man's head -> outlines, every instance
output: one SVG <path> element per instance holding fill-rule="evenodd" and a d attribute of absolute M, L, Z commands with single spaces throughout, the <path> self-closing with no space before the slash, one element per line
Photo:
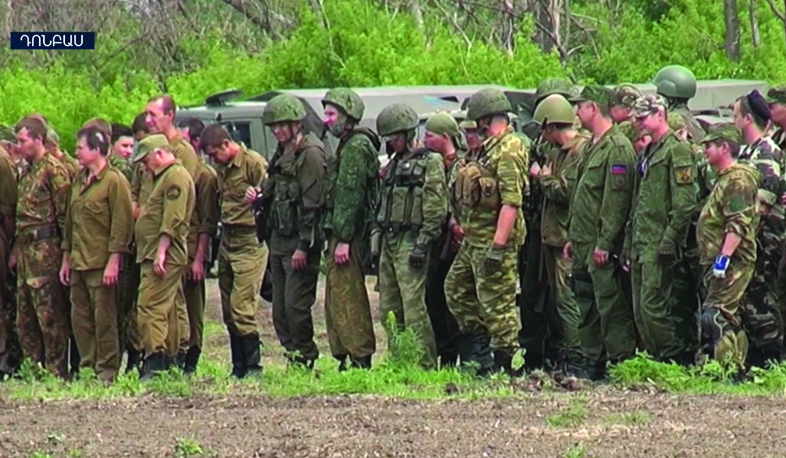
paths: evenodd
<path fill-rule="evenodd" d="M 132 156 L 134 147 L 134 136 L 131 128 L 123 124 L 115 123 L 112 126 L 112 153 L 119 157 L 127 160 Z"/>
<path fill-rule="evenodd" d="M 661 69 L 654 77 L 653 82 L 657 89 L 658 94 L 668 99 L 684 101 L 686 102 L 695 96 L 697 91 L 697 81 L 691 70 L 685 67 L 677 65 L 670 65 Z"/>
<path fill-rule="evenodd" d="M 83 124 L 82 128 L 95 127 L 102 131 L 107 138 L 112 138 L 112 128 L 110 123 L 106 120 L 102 118 L 97 117 L 89 120 Z"/>
<path fill-rule="evenodd" d="M 639 132 L 633 144 L 634 149 L 636 153 L 640 155 L 647 147 L 652 141 L 652 137 L 648 134 L 643 132 Z"/>
<path fill-rule="evenodd" d="M 147 127 L 151 133 L 166 133 L 172 130 L 175 124 L 175 116 L 176 106 L 173 98 L 169 95 L 159 95 L 150 99 L 147 104 L 145 110 L 145 122 Z"/>
<path fill-rule="evenodd" d="M 45 146 L 47 130 L 47 126 L 39 117 L 31 116 L 26 116 L 17 123 L 14 128 L 19 152 L 21 153 L 24 158 L 29 160 L 34 159 L 45 152 Z"/>
<path fill-rule="evenodd" d="M 136 147 L 136 153 L 133 159 L 134 163 L 142 162 L 149 171 L 154 171 L 161 167 L 174 161 L 175 157 L 171 151 L 167 137 L 162 134 L 151 134 L 138 143 Z"/>
<path fill-rule="evenodd" d="M 786 86 L 782 86 L 770 89 L 768 92 L 767 97 L 771 114 L 771 121 L 775 124 L 783 128 L 786 128 Z"/>
<path fill-rule="evenodd" d="M 178 123 L 178 128 L 179 132 L 192 146 L 196 151 L 200 151 L 199 144 L 199 139 L 205 126 L 202 120 L 194 118 L 188 118 Z"/>
<path fill-rule="evenodd" d="M 416 137 L 416 132 L 419 122 L 418 115 L 412 107 L 403 103 L 396 103 L 385 108 L 381 111 L 376 120 L 376 126 L 378 135 L 382 138 L 389 151 L 399 153 L 407 151 L 413 148 Z"/>
<path fill-rule="evenodd" d="M 542 81 L 537 87 L 535 97 L 535 107 L 541 103 L 545 98 L 555 94 L 561 95 L 567 99 L 574 97 L 577 95 L 575 88 L 568 80 L 560 78 L 551 78 Z"/>
<path fill-rule="evenodd" d="M 279 94 L 269 101 L 265 107 L 262 116 L 262 122 L 270 128 L 277 141 L 281 144 L 287 144 L 297 141 L 303 130 L 302 121 L 306 116 L 306 112 L 302 102 L 296 96 L 289 94 Z"/>
<path fill-rule="evenodd" d="M 541 131 L 544 139 L 548 142 L 562 145 L 560 133 L 565 131 L 574 130 L 573 126 L 576 118 L 572 106 L 564 96 L 558 94 L 554 94 L 547 97 L 538 104 L 533 115 L 533 120 L 541 126 Z"/>
<path fill-rule="evenodd" d="M 150 129 L 146 126 L 146 113 L 144 112 L 137 115 L 134 120 L 132 124 L 133 135 L 136 141 L 140 141 L 146 136 L 150 133 Z"/>
<path fill-rule="evenodd" d="M 705 155 L 709 164 L 715 167 L 729 162 L 737 157 L 739 153 L 742 140 L 742 133 L 739 127 L 731 123 L 725 123 L 711 126 L 707 134 L 701 141 L 705 148 Z"/>
<path fill-rule="evenodd" d="M 468 147 L 470 151 L 475 151 L 479 150 L 482 146 L 482 140 L 478 132 L 477 124 L 475 121 L 467 120 L 463 120 L 459 125 L 460 129 L 464 132 Z"/>
<path fill-rule="evenodd" d="M 336 88 L 328 90 L 322 101 L 324 112 L 324 123 L 330 133 L 337 137 L 341 136 L 343 133 L 359 123 L 363 116 L 365 108 L 364 102 L 356 92 L 347 88 Z"/>
<path fill-rule="evenodd" d="M 659 139 L 659 134 L 668 128 L 667 109 L 667 102 L 665 98 L 659 95 L 646 95 L 638 98 L 635 103 L 633 108 L 632 113 L 637 130 L 648 134 L 651 136 L 655 135 Z"/>
<path fill-rule="evenodd" d="M 110 140 L 102 130 L 94 126 L 82 128 L 77 134 L 76 156 L 82 166 L 88 167 L 93 164 L 101 158 L 105 158 L 109 152 L 110 146 Z"/>
<path fill-rule="evenodd" d="M 505 93 L 495 88 L 485 88 L 472 95 L 467 104 L 467 119 L 477 123 L 478 130 L 481 137 L 495 136 L 505 131 L 510 124 L 509 115 L 512 111 L 511 105 Z"/>
<path fill-rule="evenodd" d="M 611 121 L 609 106 L 614 95 L 613 90 L 597 85 L 589 85 L 584 88 L 579 96 L 576 97 L 573 101 L 578 104 L 576 113 L 583 127 L 591 130 L 591 126 L 595 125 L 599 119 L 603 118 Z"/>
<path fill-rule="evenodd" d="M 455 147 L 454 139 L 460 135 L 460 128 L 454 117 L 447 113 L 438 113 L 430 117 L 425 124 L 424 143 L 426 147 L 436 152 L 445 153 L 453 147 Z"/>
<path fill-rule="evenodd" d="M 239 145 L 233 141 L 228 131 L 221 124 L 212 124 L 205 127 L 200 137 L 200 145 L 205 154 L 217 164 L 225 165 L 231 162 L 236 155 Z"/>
<path fill-rule="evenodd" d="M 734 105 L 734 122 L 736 126 L 740 128 L 744 136 L 756 132 L 761 133 L 766 130 L 771 117 L 769 105 L 763 96 L 756 90 L 755 90 L 745 96 L 739 97 Z"/>
<path fill-rule="evenodd" d="M 629 84 L 622 84 L 617 87 L 610 103 L 610 111 L 611 117 L 614 122 L 619 123 L 628 120 L 631 116 L 631 112 L 637 99 L 643 94 L 634 86 Z"/>
<path fill-rule="evenodd" d="M 57 154 L 60 150 L 60 138 L 56 131 L 50 126 L 48 126 L 47 129 L 46 139 L 45 146 L 47 150 L 50 154 Z"/>

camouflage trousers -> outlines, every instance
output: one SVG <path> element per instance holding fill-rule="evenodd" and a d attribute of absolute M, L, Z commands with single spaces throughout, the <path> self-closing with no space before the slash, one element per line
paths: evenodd
<path fill-rule="evenodd" d="M 114 380 L 120 368 L 121 358 L 120 341 L 118 335 L 118 311 L 115 287 L 108 287 L 103 285 L 103 268 L 84 271 L 72 271 L 70 294 L 72 306 L 71 318 L 76 342 L 81 357 L 80 368 L 86 368 L 93 369 L 99 379 L 110 381 Z"/>
<path fill-rule="evenodd" d="M 357 359 L 372 355 L 376 350 L 374 330 L 365 278 L 361 244 L 359 240 L 353 240 L 349 249 L 350 259 L 348 264 L 337 265 L 334 260 L 334 253 L 339 240 L 331 236 L 325 256 L 326 268 L 325 314 L 329 344 L 333 356 L 342 359 L 347 356 Z"/>
<path fill-rule="evenodd" d="M 512 355 L 520 348 L 518 339 L 519 321 L 516 309 L 517 263 L 518 246 L 510 246 L 506 248 L 500 270 L 489 272 L 484 268 L 488 248 L 470 245 L 465 242 L 461 247 L 446 279 L 445 288 L 448 306 L 455 317 L 463 333 L 488 334 L 491 339 L 491 349 L 500 350 Z"/>
<path fill-rule="evenodd" d="M 705 266 L 706 272 L 704 279 L 707 293 L 704 303 L 701 322 L 703 338 L 709 355 L 718 360 L 728 360 L 742 368 L 744 364 L 748 354 L 748 339 L 742 327 L 742 299 L 755 270 L 753 265 L 741 265 L 733 259 L 726 272 L 725 278 L 718 278 L 714 276 L 712 266 Z"/>
<path fill-rule="evenodd" d="M 229 333 L 238 337 L 242 337 L 259 333 L 256 317 L 259 305 L 259 295 L 268 258 L 268 248 L 257 240 L 255 228 L 250 228 L 247 232 L 234 233 L 228 229 L 223 233 L 219 257 L 219 266 L 218 277 L 222 308 L 223 319 Z"/>
<path fill-rule="evenodd" d="M 655 260 L 650 261 L 634 261 L 631 266 L 633 298 L 633 309 L 635 321 L 647 352 L 656 359 L 663 361 L 676 358 L 682 350 L 682 346 L 677 337 L 675 317 L 673 311 L 676 300 L 674 296 L 674 283 L 675 263 L 665 265 Z"/>
<path fill-rule="evenodd" d="M 20 248 L 17 267 L 18 271 L 17 286 L 17 328 L 21 346 L 26 356 L 43 365 L 52 373 L 65 379 L 68 374 L 68 346 L 71 329 L 64 290 L 59 278 L 59 272 L 62 255 L 59 238 L 50 238 L 22 244 Z"/>
<path fill-rule="evenodd" d="M 766 284 L 754 278 L 750 283 L 742 299 L 742 308 L 741 313 L 742 325 L 749 339 L 751 350 L 773 351 L 779 354 L 783 346 L 784 324 L 776 292 Z"/>
<path fill-rule="evenodd" d="M 634 321 L 631 307 L 626 302 L 621 283 L 621 268 L 612 258 L 604 268 L 596 266 L 593 259 L 594 244 L 586 243 L 575 243 L 572 245 L 574 262 L 572 273 L 574 285 L 574 293 L 580 310 L 581 318 L 578 330 L 584 357 L 590 366 L 598 367 L 604 361 L 604 350 L 609 361 L 617 362 L 633 356 L 635 349 Z"/>
<path fill-rule="evenodd" d="M 428 259 L 423 267 L 414 270 L 409 264 L 409 257 L 414 246 L 414 237 L 408 233 L 396 235 L 383 234 L 379 272 L 381 321 L 388 335 L 388 346 L 391 351 L 395 351 L 393 332 L 389 325 L 388 316 L 391 312 L 396 320 L 397 331 L 401 332 L 405 329 L 413 330 L 418 340 L 422 353 L 420 363 L 423 368 L 430 369 L 436 367 L 436 347 L 434 333 L 426 306 L 425 299 Z"/>
<path fill-rule="evenodd" d="M 0 376 L 13 372 L 20 362 L 22 354 L 16 330 L 16 277 L 11 275 L 6 268 L 10 253 L 10 245 L 0 229 Z"/>

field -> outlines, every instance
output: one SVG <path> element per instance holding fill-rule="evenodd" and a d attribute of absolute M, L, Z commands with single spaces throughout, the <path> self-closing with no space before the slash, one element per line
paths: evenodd
<path fill-rule="evenodd" d="M 786 367 L 758 373 L 750 382 L 733 384 L 717 367 L 694 373 L 637 359 L 614 371 L 614 383 L 596 386 L 559 382 L 542 375 L 512 382 L 503 376 L 481 383 L 457 372 L 424 373 L 407 362 L 382 357 L 386 345 L 382 328 L 378 327 L 378 352 L 373 372 L 353 371 L 338 373 L 327 349 L 320 296 L 314 312 L 319 345 L 323 355 L 314 374 L 286 367 L 271 325 L 269 305 L 264 304 L 259 317 L 264 344 L 265 376 L 260 380 L 233 381 L 227 377 L 228 348 L 221 324 L 216 281 L 210 280 L 206 354 L 197 376 L 189 380 L 178 374 L 144 385 L 131 375 L 108 388 L 87 377 L 69 385 L 50 379 L 36 380 L 28 367 L 25 381 L 6 382 L 0 386 L 0 457 L 445 457 L 773 457 L 786 455 L 786 437 L 782 428 L 786 407 Z M 373 283 L 367 284 L 374 300 Z"/>

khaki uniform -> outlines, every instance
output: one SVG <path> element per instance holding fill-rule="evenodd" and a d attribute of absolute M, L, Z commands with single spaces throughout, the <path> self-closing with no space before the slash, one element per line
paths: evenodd
<path fill-rule="evenodd" d="M 133 231 L 132 203 L 129 185 L 121 173 L 108 165 L 94 179 L 90 179 L 90 172 L 85 168 L 77 174 L 71 189 L 70 205 L 67 214 L 62 248 L 64 252 L 70 253 L 72 276 L 71 286 L 72 324 L 81 359 L 80 367 L 93 369 L 98 377 L 105 380 L 114 380 L 120 366 L 121 353 L 118 331 L 118 310 L 116 286 L 104 286 L 103 273 L 111 255 L 128 253 Z"/>
<path fill-rule="evenodd" d="M 62 156 L 59 160 L 67 170 L 69 175 L 69 178 L 73 180 L 82 168 L 78 160 L 67 153 L 63 152 Z"/>
<path fill-rule="evenodd" d="M 68 315 L 67 303 L 62 285 L 59 279 L 59 271 L 62 258 L 61 235 L 64 228 L 70 182 L 67 171 L 60 162 L 46 154 L 42 159 L 31 165 L 29 170 L 20 178 L 18 192 L 20 197 L 17 205 L 15 253 L 17 257 L 18 287 L 17 327 L 23 352 L 34 361 L 45 365 L 50 372 L 65 378 L 68 372 L 67 361 L 68 341 L 71 330 Z"/>
<path fill-rule="evenodd" d="M 20 360 L 21 352 L 15 327 L 15 302 L 11 294 L 10 281 L 7 269 L 7 264 L 11 249 L 10 245 L 14 234 L 6 232 L 6 223 L 14 221 L 17 196 L 17 177 L 16 168 L 7 152 L 0 148 L 0 376 L 12 370 Z"/>
<path fill-rule="evenodd" d="M 153 186 L 135 226 L 135 234 L 137 253 L 137 261 L 140 265 L 141 276 L 137 306 L 138 331 L 147 356 L 162 352 L 173 354 L 177 351 L 177 341 L 168 340 L 170 327 L 179 325 L 173 319 L 178 293 L 182 294 L 182 277 L 188 262 L 187 243 L 188 227 L 195 204 L 195 191 L 193 181 L 187 171 L 178 161 L 154 172 L 152 179 Z M 165 265 L 166 273 L 162 278 L 152 270 L 160 239 L 164 235 L 168 235 L 171 240 Z"/>

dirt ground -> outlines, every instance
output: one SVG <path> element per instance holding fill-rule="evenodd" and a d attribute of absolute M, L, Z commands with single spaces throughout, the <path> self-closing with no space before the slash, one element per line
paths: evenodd
<path fill-rule="evenodd" d="M 624 392 L 604 386 L 589 393 L 569 394 L 534 394 L 528 398 L 491 401 L 414 401 L 351 396 L 324 398 L 271 399 L 263 396 L 195 397 L 188 399 L 166 399 L 150 396 L 112 401 L 18 402 L 0 398 L 0 457 L 165 457 L 188 456 L 232 457 L 489 457 L 786 457 L 786 437 L 782 425 L 786 414 L 786 397 L 756 398 L 725 396 L 685 396 Z M 260 317 L 267 361 L 280 359 L 281 352 L 270 324 L 270 307 L 264 306 Z M 320 293 L 314 317 L 321 350 L 327 353 Z M 225 336 L 214 336 L 209 339 L 207 353 L 221 357 L 227 353 Z M 220 320 L 217 290 L 211 281 L 209 319 Z M 182 439 L 189 439 L 201 447 L 203 455 L 188 455 Z M 380 349 L 384 347 L 384 337 L 379 328 Z"/>

